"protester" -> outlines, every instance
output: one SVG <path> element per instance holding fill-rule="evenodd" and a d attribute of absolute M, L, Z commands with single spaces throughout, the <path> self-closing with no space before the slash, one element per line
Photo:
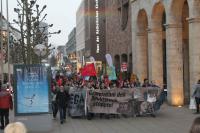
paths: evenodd
<path fill-rule="evenodd" d="M 195 98 L 196 104 L 196 114 L 200 113 L 199 112 L 200 96 L 200 81 L 199 79 L 197 83 L 194 87 L 194 92 L 192 96 L 193 97 Z"/>
<path fill-rule="evenodd" d="M 56 119 L 57 111 L 58 113 L 58 105 L 56 101 L 56 96 L 58 91 L 58 87 L 56 86 L 52 87 L 55 89 L 52 89 L 51 93 L 52 99 L 52 109 L 53 115 L 53 119 Z"/>
<path fill-rule="evenodd" d="M 100 89 L 105 90 L 103 89 L 107 89 L 104 83 L 102 82 L 100 85 Z"/>
<path fill-rule="evenodd" d="M 151 86 L 148 79 L 144 79 L 144 81 L 142 87 L 150 87 Z M 144 92 L 144 99 L 147 100 L 147 92 Z"/>
<path fill-rule="evenodd" d="M 58 105 L 58 107 L 60 114 L 60 122 L 62 125 L 64 121 L 65 123 L 66 119 L 66 109 L 68 101 L 69 95 L 70 94 L 67 94 L 64 90 L 64 88 L 61 84 L 60 89 L 60 91 L 58 92 L 56 96 L 56 100 Z"/>
<path fill-rule="evenodd" d="M 190 132 L 188 133 L 200 133 L 200 117 L 199 117 L 195 118 L 195 120 L 193 122 L 192 127 L 191 125 Z"/>
<path fill-rule="evenodd" d="M 149 80 L 148 79 L 144 79 L 144 81 L 142 87 L 148 87 L 152 85 L 149 84 Z"/>
<path fill-rule="evenodd" d="M 141 85 L 141 84 L 138 78 L 137 78 L 135 82 L 134 83 L 135 88 L 136 87 L 140 87 Z"/>
<path fill-rule="evenodd" d="M 13 103 L 11 94 L 5 89 L 7 89 L 7 85 L 5 84 L 3 84 L 0 92 L 0 114 L 1 122 L 1 126 L 0 128 L 3 129 L 4 129 L 4 128 L 8 123 L 9 125 L 9 109 L 11 109 L 12 111 L 13 107 Z"/>
<path fill-rule="evenodd" d="M 4 131 L 4 133 L 27 133 L 27 130 L 24 124 L 20 122 L 14 122 L 16 123 L 11 123 L 7 125 Z"/>

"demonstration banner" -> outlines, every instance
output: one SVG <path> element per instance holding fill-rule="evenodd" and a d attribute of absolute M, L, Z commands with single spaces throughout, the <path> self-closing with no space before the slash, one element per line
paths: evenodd
<path fill-rule="evenodd" d="M 71 91 L 70 89 L 69 95 L 70 95 L 69 110 L 69 115 L 73 117 L 80 116 L 84 116 L 85 114 L 85 100 L 86 90 L 80 89 L 72 89 Z"/>
<path fill-rule="evenodd" d="M 131 89 L 127 90 L 117 89 L 114 89 L 110 90 L 87 90 L 87 101 L 88 111 L 92 113 L 98 113 L 115 114 L 130 114 L 132 111 L 132 104 L 133 94 Z"/>
<path fill-rule="evenodd" d="M 15 114 L 18 115 L 32 114 L 39 113 L 48 113 L 49 111 L 49 90 L 48 73 L 46 67 L 39 65 L 15 65 L 14 67 L 15 85 L 14 83 L 15 95 L 15 108 L 16 106 Z"/>
<path fill-rule="evenodd" d="M 154 111 L 159 109 L 162 104 L 164 99 L 162 95 L 159 94 L 163 91 L 160 88 L 155 86 L 156 87 L 138 87 L 130 89 L 121 89 L 101 90 L 87 90 L 86 100 L 88 112 L 95 113 L 118 114 L 139 115 L 149 113 L 153 113 Z"/>

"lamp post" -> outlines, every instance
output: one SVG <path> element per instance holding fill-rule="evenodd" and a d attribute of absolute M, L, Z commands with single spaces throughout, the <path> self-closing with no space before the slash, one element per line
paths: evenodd
<path fill-rule="evenodd" d="M 0 45 L 1 49 L 1 63 L 0 61 L 1 65 L 1 84 L 3 84 L 4 77 L 3 74 L 3 38 L 2 33 L 3 21 L 2 10 L 3 12 L 2 1 L 2 0 L 1 1 L 1 9 L 0 20 L 1 28 L 0 35 L 0 39 L 1 45 L 0 43 L 1 47 Z"/>
<path fill-rule="evenodd" d="M 9 5 L 8 0 L 6 0 L 6 4 L 7 16 L 7 51 L 8 65 L 8 81 L 9 85 L 11 80 L 10 79 L 10 73 L 11 75 L 10 68 L 10 36 L 9 23 L 9 11 L 8 10 L 9 6 L 7 5 Z"/>
<path fill-rule="evenodd" d="M 47 49 L 45 45 L 43 44 L 37 44 L 34 48 L 34 50 L 35 54 L 39 56 L 40 62 L 41 65 L 41 58 L 46 55 L 47 51 Z"/>

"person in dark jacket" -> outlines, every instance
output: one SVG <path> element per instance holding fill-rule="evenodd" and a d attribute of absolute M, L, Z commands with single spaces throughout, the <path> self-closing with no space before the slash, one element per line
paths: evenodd
<path fill-rule="evenodd" d="M 192 96 L 193 97 L 195 98 L 196 104 L 196 114 L 200 113 L 199 112 L 200 96 L 200 81 L 199 79 L 197 83 L 194 87 L 194 92 Z"/>
<path fill-rule="evenodd" d="M 13 107 L 13 103 L 11 94 L 6 90 L 7 86 L 6 85 L 2 85 L 2 87 L 0 93 L 0 114 L 1 122 L 1 126 L 0 128 L 3 129 L 4 129 L 5 126 L 9 124 L 9 109 L 11 109 L 12 111 Z"/>
<path fill-rule="evenodd" d="M 56 96 L 56 100 L 60 114 L 60 122 L 62 125 L 64 121 L 65 123 L 66 117 L 66 109 L 68 101 L 68 93 L 64 91 L 64 87 L 62 86 L 60 86 L 60 90 L 57 94 Z"/>

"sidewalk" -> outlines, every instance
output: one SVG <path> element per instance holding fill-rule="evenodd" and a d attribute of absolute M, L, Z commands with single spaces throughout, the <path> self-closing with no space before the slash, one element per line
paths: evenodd
<path fill-rule="evenodd" d="M 52 130 L 47 132 L 52 133 L 188 133 L 191 125 L 195 117 L 200 116 L 200 114 L 198 115 L 193 114 L 194 111 L 190 110 L 186 107 L 179 108 L 177 107 L 172 107 L 167 105 L 163 105 L 160 111 L 156 114 L 156 118 L 148 117 L 125 118 L 120 118 L 102 119 L 96 118 L 92 120 L 80 119 L 74 119 L 68 118 L 66 123 L 62 125 L 60 124 L 59 119 L 55 120 L 51 120 L 51 115 L 49 119 L 50 120 L 52 125 Z M 46 128 L 50 126 L 51 126 L 51 125 L 47 125 L 47 123 L 42 123 L 44 124 L 37 128 Z M 11 115 L 11 121 L 13 121 L 15 116 Z M 39 121 L 35 119 L 35 124 Z M 31 133 L 35 133 L 37 132 L 31 131 L 29 132 Z M 33 117 L 38 117 L 36 116 L 30 116 Z M 0 133 L 2 133 L 2 131 L 0 131 Z"/>

